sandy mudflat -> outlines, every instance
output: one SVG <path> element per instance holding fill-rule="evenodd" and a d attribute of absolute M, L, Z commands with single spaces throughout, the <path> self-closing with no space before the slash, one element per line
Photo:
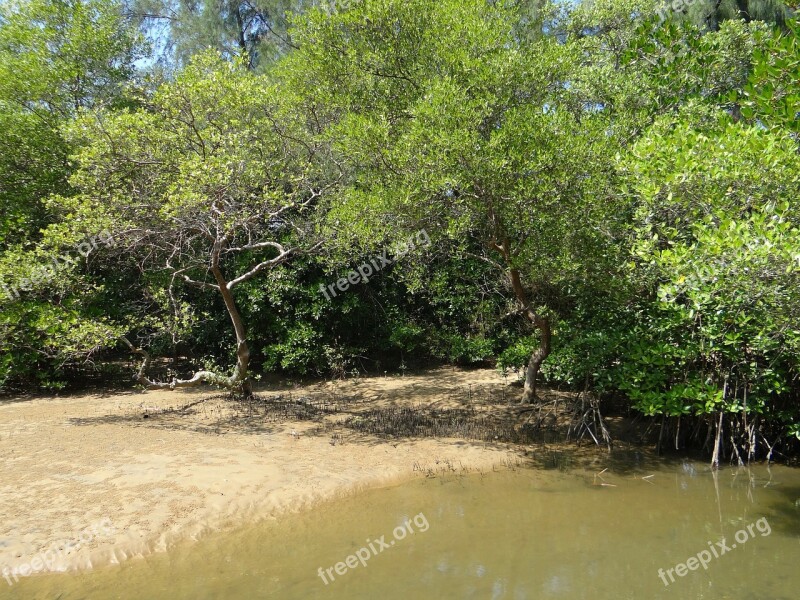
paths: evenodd
<path fill-rule="evenodd" d="M 346 419 L 379 407 L 432 406 L 447 407 L 472 402 L 479 392 L 500 394 L 504 387 L 501 376 L 490 370 L 464 372 L 442 369 L 420 376 L 366 378 L 293 387 L 272 386 L 259 393 L 260 401 L 248 404 L 234 402 L 212 390 L 126 393 L 0 402 L 0 567 L 16 568 L 50 549 L 50 570 L 87 568 L 167 549 L 174 542 L 257 519 L 306 508 L 312 503 L 395 481 L 442 472 L 489 470 L 509 461 L 509 447 L 452 439 L 382 439 L 340 425 Z M 83 530 L 105 519 L 113 524 L 113 533 L 98 527 L 96 534 Z M 79 548 L 64 548 L 66 542 L 76 542 L 84 535 Z"/>

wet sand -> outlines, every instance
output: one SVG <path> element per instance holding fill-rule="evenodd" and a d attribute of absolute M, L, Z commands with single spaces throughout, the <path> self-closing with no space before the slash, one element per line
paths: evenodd
<path fill-rule="evenodd" d="M 166 550 L 177 542 L 289 512 L 307 510 L 316 503 L 415 477 L 492 470 L 519 458 L 516 450 L 507 445 L 457 439 L 383 439 L 338 426 L 345 418 L 380 407 L 447 407 L 472 402 L 473 390 L 506 391 L 502 377 L 495 370 L 462 371 L 443 369 L 416 376 L 363 378 L 290 387 L 275 385 L 259 392 L 259 402 L 237 403 L 213 390 L 141 392 L 0 401 L 0 515 L 0 568 L 18 569 L 29 564 L 31 571 L 61 571 L 90 568 Z"/>

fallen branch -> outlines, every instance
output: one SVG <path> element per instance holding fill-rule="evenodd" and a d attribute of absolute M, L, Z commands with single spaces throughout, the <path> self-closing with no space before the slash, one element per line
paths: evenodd
<path fill-rule="evenodd" d="M 142 362 L 137 373 L 133 379 L 150 390 L 159 390 L 197 387 L 205 383 L 222 387 L 228 389 L 236 389 L 242 386 L 243 382 L 239 376 L 238 371 L 231 378 L 208 371 L 199 371 L 190 379 L 183 380 L 175 378 L 168 382 L 159 382 L 149 379 L 146 374 L 152 364 L 152 357 L 147 351 L 132 344 L 124 335 L 120 340 L 127 345 L 132 352 L 143 357 Z"/>

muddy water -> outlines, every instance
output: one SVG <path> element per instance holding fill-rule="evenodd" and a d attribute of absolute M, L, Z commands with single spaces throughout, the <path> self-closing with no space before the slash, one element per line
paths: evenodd
<path fill-rule="evenodd" d="M 579 599 L 604 600 L 668 598 L 689 599 L 796 600 L 800 595 L 800 471 L 779 467 L 724 470 L 714 477 L 705 465 L 679 461 L 653 469 L 613 468 L 598 476 L 592 471 L 526 470 L 463 477 L 424 479 L 323 505 L 313 512 L 253 525 L 238 531 L 215 535 L 161 554 L 84 574 L 30 578 L 10 587 L 0 579 L 0 598 L 77 600 L 136 599 L 156 600 L 309 599 Z"/>

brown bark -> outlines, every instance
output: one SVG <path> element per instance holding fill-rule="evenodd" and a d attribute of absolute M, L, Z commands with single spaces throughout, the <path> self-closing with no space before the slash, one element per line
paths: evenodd
<path fill-rule="evenodd" d="M 252 395 L 252 387 L 248 375 L 250 353 L 246 335 L 246 329 L 231 289 L 232 285 L 225 278 L 220 266 L 220 258 L 222 246 L 224 239 L 216 242 L 212 251 L 211 266 L 211 271 L 217 283 L 216 287 L 220 292 L 234 328 L 237 342 L 237 361 L 233 374 L 229 377 L 208 371 L 198 371 L 191 379 L 181 380 L 176 378 L 169 382 L 157 382 L 147 378 L 146 373 L 151 363 L 151 357 L 145 350 L 136 347 L 126 338 L 121 339 L 133 352 L 143 356 L 143 361 L 135 378 L 139 383 L 152 390 L 195 387 L 205 383 L 216 385 L 229 389 L 241 389 L 246 396 Z"/>
<path fill-rule="evenodd" d="M 532 353 L 526 370 L 525 383 L 521 404 L 531 404 L 536 397 L 536 381 L 542 364 L 551 352 L 551 344 L 552 334 L 550 320 L 534 311 L 531 307 L 518 269 L 513 266 L 509 240 L 504 239 L 502 243 L 495 247 L 502 253 L 509 268 L 509 275 L 513 291 L 527 319 L 539 330 L 541 337 L 540 346 Z"/>
<path fill-rule="evenodd" d="M 217 243 L 213 252 L 211 269 L 234 327 L 237 343 L 237 363 L 233 374 L 230 379 L 231 387 L 242 385 L 244 393 L 249 396 L 252 392 L 248 376 L 250 354 L 245 326 L 237 306 L 229 283 L 225 279 L 219 264 L 221 245 Z"/>
<path fill-rule="evenodd" d="M 536 316 L 534 323 L 541 333 L 541 340 L 540 347 L 532 353 L 526 372 L 525 384 L 521 404 L 531 404 L 536 397 L 536 381 L 542 364 L 551 352 L 551 327 L 548 319 Z"/>

